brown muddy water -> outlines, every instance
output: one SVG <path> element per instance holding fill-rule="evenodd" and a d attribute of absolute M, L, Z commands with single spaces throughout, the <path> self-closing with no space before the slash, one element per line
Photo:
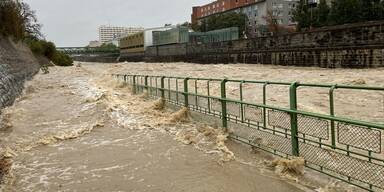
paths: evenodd
<path fill-rule="evenodd" d="M 205 124 L 176 113 L 170 109 L 159 110 L 156 102 L 146 99 L 144 95 L 132 95 L 127 87 L 113 81 L 104 75 L 112 72 L 128 70 L 132 72 L 142 72 L 140 63 L 126 65 L 96 64 L 84 64 L 80 67 L 70 67 L 66 68 L 52 67 L 47 75 L 39 74 L 26 85 L 25 94 L 17 100 L 14 106 L 4 110 L 0 135 L 0 145 L 3 158 L 13 163 L 2 182 L 0 191 L 115 191 L 142 192 L 146 191 L 205 192 L 253 192 L 274 191 L 278 192 L 311 191 L 358 191 L 358 190 L 306 169 L 302 175 L 282 175 L 277 170 L 270 167 L 273 157 L 241 144 L 226 139 L 226 134 Z M 151 70 L 156 71 L 157 65 L 153 64 Z"/>

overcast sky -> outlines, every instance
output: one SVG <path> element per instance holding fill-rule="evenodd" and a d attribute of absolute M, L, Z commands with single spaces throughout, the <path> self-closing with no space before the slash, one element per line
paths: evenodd
<path fill-rule="evenodd" d="M 92 40 L 98 40 L 98 34 L 97 30 L 100 25 L 137 26 L 148 27 L 153 27 L 162 26 L 167 23 L 177 24 L 189 21 L 193 6 L 211 2 L 211 0 L 169 0 L 165 1 L 161 0 L 25 0 L 36 12 L 39 20 L 43 25 L 43 32 L 48 40 L 55 42 L 57 46 L 86 46 Z"/>

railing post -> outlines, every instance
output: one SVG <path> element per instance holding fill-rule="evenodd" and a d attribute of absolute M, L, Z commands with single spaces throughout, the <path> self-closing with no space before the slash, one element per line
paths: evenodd
<path fill-rule="evenodd" d="M 148 76 L 145 76 L 144 82 L 145 81 L 144 83 L 145 85 L 145 90 L 148 94 Z"/>
<path fill-rule="evenodd" d="M 227 115 L 226 98 L 226 85 L 227 79 L 223 79 L 221 82 L 221 96 L 222 112 L 222 125 L 225 130 L 226 132 L 228 127 L 227 124 Z"/>
<path fill-rule="evenodd" d="M 189 78 L 188 77 L 184 79 L 184 100 L 185 98 L 184 106 L 188 108 L 189 104 L 188 99 L 188 94 L 189 96 L 188 91 L 188 82 Z"/>
<path fill-rule="evenodd" d="M 267 103 L 267 87 L 269 83 L 267 82 L 265 82 L 263 86 L 263 105 L 265 106 Z M 267 111 L 266 107 L 263 107 L 263 125 L 264 127 L 262 128 L 267 129 L 267 113 L 266 109 Z"/>
<path fill-rule="evenodd" d="M 335 116 L 334 107 L 334 91 L 337 87 L 337 85 L 335 85 L 331 87 L 329 94 L 330 110 L 330 114 L 333 118 Z M 335 127 L 335 123 L 332 119 L 331 121 L 331 143 L 333 148 L 336 148 L 336 142 Z"/>
<path fill-rule="evenodd" d="M 127 75 L 124 75 L 124 83 L 128 82 L 127 81 Z"/>
<path fill-rule="evenodd" d="M 297 113 L 292 113 L 292 111 L 290 115 L 291 119 L 291 137 L 292 151 L 292 155 L 297 156 L 299 156 L 299 149 L 298 132 Z M 297 109 L 297 90 L 298 84 L 299 83 L 295 82 L 291 84 L 289 94 L 290 92 L 290 109 L 294 111 L 298 110 Z"/>
<path fill-rule="evenodd" d="M 240 110 L 241 118 L 241 122 L 244 123 L 244 115 L 245 117 L 244 111 L 243 96 L 243 87 L 244 81 L 241 81 L 239 88 L 240 88 L 240 101 L 243 102 L 239 105 L 241 106 Z"/>
<path fill-rule="evenodd" d="M 136 94 L 136 75 L 133 75 L 132 88 L 132 93 L 135 94 Z"/>
<path fill-rule="evenodd" d="M 165 99 L 165 81 L 164 83 L 165 78 L 163 75 L 161 78 L 161 98 L 164 99 Z"/>

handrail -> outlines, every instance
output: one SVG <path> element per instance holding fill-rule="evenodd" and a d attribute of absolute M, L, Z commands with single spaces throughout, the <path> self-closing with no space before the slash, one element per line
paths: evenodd
<path fill-rule="evenodd" d="M 349 85 L 307 83 L 228 79 L 196 77 L 188 77 L 130 74 L 111 74 L 115 77 L 133 85 L 133 93 L 147 91 L 154 97 L 160 97 L 172 104 L 183 106 L 195 111 L 220 118 L 224 129 L 231 127 L 230 122 L 240 126 L 248 127 L 250 132 L 249 138 L 245 135 L 239 135 L 235 132 L 231 134 L 232 138 L 241 141 L 270 153 L 288 158 L 301 156 L 305 158 L 307 162 L 306 166 L 313 169 L 369 191 L 374 191 L 378 189 L 384 189 L 384 177 L 373 173 L 362 177 L 358 171 L 347 171 L 339 169 L 334 165 L 330 166 L 320 158 L 333 159 L 335 155 L 347 161 L 341 161 L 337 159 L 334 163 L 344 169 L 348 168 L 362 172 L 376 170 L 384 175 L 384 156 L 382 149 L 382 136 L 384 132 L 384 123 L 365 121 L 335 115 L 334 90 L 341 89 L 376 91 L 384 91 L 384 87 Z M 306 87 L 325 88 L 329 89 L 329 114 L 315 113 L 297 109 L 297 92 L 299 87 Z M 285 86 L 289 87 L 289 107 L 277 107 L 267 103 L 267 88 L 271 85 Z M 245 83 L 261 84 L 263 89 L 263 103 L 244 101 L 243 89 Z M 253 143 L 255 135 L 250 133 L 255 131 L 264 136 L 272 137 L 279 136 L 271 141 L 276 142 L 285 138 L 285 142 L 290 142 L 290 150 L 286 151 L 286 145 L 280 147 L 272 145 L 272 147 Z M 227 83 L 239 83 L 239 99 L 228 98 L 227 93 Z M 213 82 L 219 83 L 220 96 L 211 96 L 210 85 Z M 199 92 L 198 80 L 206 83 L 206 95 Z M 314 147 L 319 152 L 313 157 L 306 147 Z M 171 80 L 175 87 L 171 89 Z M 194 91 L 189 91 L 194 86 Z M 194 81 L 194 85 L 188 83 Z M 155 85 L 152 84 L 155 78 Z M 258 117 L 249 117 L 253 115 Z"/>

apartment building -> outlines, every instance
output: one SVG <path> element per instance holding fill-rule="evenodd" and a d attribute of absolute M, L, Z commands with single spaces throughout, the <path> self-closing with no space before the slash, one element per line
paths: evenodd
<path fill-rule="evenodd" d="M 243 13 L 248 16 L 248 21 L 246 25 L 248 33 L 252 36 L 257 36 L 264 27 L 265 30 L 266 19 L 268 12 L 272 13 L 276 17 L 279 24 L 284 25 L 293 25 L 294 23 L 291 18 L 293 9 L 295 8 L 299 1 L 300 0 L 217 0 L 213 2 L 202 6 L 192 7 L 192 15 L 191 17 L 192 23 L 198 23 L 205 19 L 206 19 L 213 15 L 221 14 L 233 11 L 239 13 Z"/>
<path fill-rule="evenodd" d="M 99 27 L 99 41 L 102 43 L 110 42 L 110 41 L 119 39 L 120 38 L 123 36 L 128 36 L 128 35 L 140 32 L 144 30 L 144 28 L 140 27 L 128 27 L 110 26 L 103 25 Z"/>

